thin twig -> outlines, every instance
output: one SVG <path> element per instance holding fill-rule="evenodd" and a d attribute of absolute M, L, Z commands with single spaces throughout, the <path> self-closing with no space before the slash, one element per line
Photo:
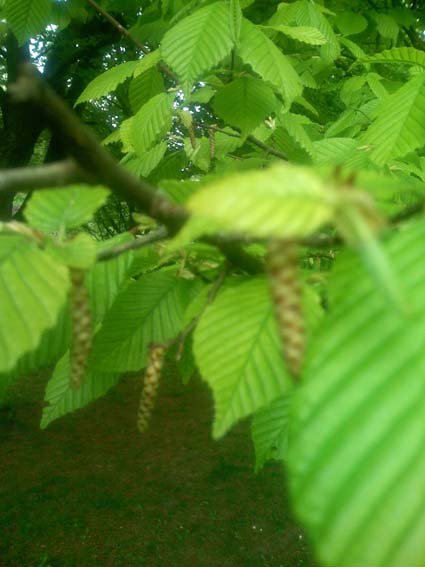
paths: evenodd
<path fill-rule="evenodd" d="M 139 49 L 145 54 L 149 54 L 151 52 L 149 48 L 144 45 L 136 38 L 117 20 L 94 0 L 87 0 L 88 3 L 99 13 L 108 21 L 125 37 L 130 41 Z M 178 82 L 178 78 L 176 74 L 166 65 L 163 62 L 158 63 L 158 68 L 168 76 L 174 81 Z"/>
<path fill-rule="evenodd" d="M 250 142 L 269 154 L 279 158 L 279 159 L 287 161 L 288 160 L 287 156 L 283 153 L 257 139 L 254 135 L 248 135 L 246 139 Z M 211 130 L 222 133 L 230 137 L 242 138 L 240 133 L 233 132 L 229 132 L 226 130 L 215 125 L 210 125 L 199 122 L 194 122 L 195 125 L 199 127 L 204 129 Z"/>
<path fill-rule="evenodd" d="M 178 345 L 177 351 L 175 359 L 178 361 L 180 360 L 183 352 L 185 342 L 187 338 L 190 334 L 195 328 L 199 322 L 207 307 L 212 304 L 216 297 L 225 279 L 228 272 L 228 265 L 225 265 L 223 269 L 220 273 L 217 279 L 216 279 L 209 292 L 206 303 L 200 314 L 191 321 L 180 334 L 177 339 Z"/>
<path fill-rule="evenodd" d="M 168 231 L 163 225 L 156 230 L 154 230 L 145 235 L 138 237 L 134 240 L 117 246 L 110 249 L 104 250 L 98 253 L 97 258 L 98 261 L 106 261 L 117 257 L 126 252 L 136 250 L 158 241 L 163 240 L 168 237 Z"/>

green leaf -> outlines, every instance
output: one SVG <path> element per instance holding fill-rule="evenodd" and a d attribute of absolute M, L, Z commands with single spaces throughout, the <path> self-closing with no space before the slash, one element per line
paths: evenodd
<path fill-rule="evenodd" d="M 399 27 L 394 18 L 388 14 L 375 14 L 374 18 L 377 24 L 377 30 L 380 35 L 384 38 L 389 39 L 396 41 L 399 33 Z"/>
<path fill-rule="evenodd" d="M 242 22 L 242 12 L 239 0 L 229 0 L 229 26 L 232 38 L 235 45 L 238 46 L 239 42 Z"/>
<path fill-rule="evenodd" d="M 295 114 L 290 113 L 286 113 L 282 116 L 281 121 L 291 137 L 298 143 L 300 147 L 304 149 L 310 156 L 314 158 L 315 154 L 315 148 L 304 127 L 305 117 Z"/>
<path fill-rule="evenodd" d="M 217 115 L 226 122 L 241 129 L 243 136 L 255 129 L 264 119 L 272 114 L 276 107 L 276 98 L 271 88 L 265 83 L 259 79 L 246 76 L 235 80 L 220 89 L 216 95 L 214 101 L 214 109 Z"/>
<path fill-rule="evenodd" d="M 216 2 L 198 10 L 175 25 L 165 34 L 160 47 L 162 57 L 165 61 L 179 76 L 183 83 L 192 84 L 204 72 L 215 66 L 230 53 L 233 46 L 233 39 L 229 24 L 229 8 L 222 2 Z"/>
<path fill-rule="evenodd" d="M 89 221 L 98 208 L 104 205 L 109 195 L 109 190 L 100 186 L 96 187 L 84 185 L 76 185 L 61 189 L 53 189 L 39 190 L 33 193 L 24 211 L 24 215 L 31 227 L 46 232 L 54 232 L 69 229 L 76 228 Z"/>
<path fill-rule="evenodd" d="M 165 88 L 164 85 L 164 81 L 161 73 L 154 67 L 141 74 L 131 80 L 129 87 L 129 99 L 132 110 L 135 113 L 154 96 L 163 92 Z"/>
<path fill-rule="evenodd" d="M 422 73 L 409 81 L 394 93 L 383 100 L 378 107 L 376 113 L 376 119 L 368 129 L 362 138 L 363 142 L 372 146 L 371 159 L 379 165 L 383 165 L 392 158 L 402 156 L 417 148 L 422 147 L 425 143 L 425 73 Z"/>
<path fill-rule="evenodd" d="M 129 274 L 133 261 L 134 253 L 130 251 L 106 261 L 98 262 L 94 265 L 88 273 L 86 280 L 86 284 L 89 294 L 92 314 L 94 325 L 100 322 L 113 303 L 117 295 L 123 288 L 127 280 L 129 281 Z M 99 243 L 97 248 L 98 252 L 109 249 L 134 240 L 133 236 L 127 233 L 119 235 L 109 240 Z"/>
<path fill-rule="evenodd" d="M 144 275 L 138 280 L 127 287 L 116 299 L 113 305 L 106 315 L 102 327 L 95 338 L 92 355 L 92 366 L 97 370 L 122 371 L 139 370 L 145 365 L 147 350 L 150 343 L 166 341 L 176 336 L 181 329 L 184 311 L 191 298 L 193 282 L 176 277 L 172 271 L 158 271 Z"/>
<path fill-rule="evenodd" d="M 267 284 L 264 278 L 256 278 L 251 280 L 241 279 L 233 285 L 226 287 L 204 314 L 194 333 L 194 354 L 203 379 L 207 381 L 213 391 L 215 406 L 215 416 L 213 428 L 213 435 L 215 439 L 222 437 L 234 423 L 256 411 L 286 392 L 290 386 L 290 379 L 285 369 Z"/>
<path fill-rule="evenodd" d="M 410 314 L 404 317 L 390 305 L 380 289 L 376 287 L 355 256 L 347 253 L 337 260 L 331 280 L 329 299 L 331 308 L 312 345 L 305 373 L 305 382 L 295 398 L 289 458 L 290 488 L 297 513 L 314 544 L 320 563 L 326 566 L 355 567 L 360 565 L 394 567 L 423 564 L 425 560 L 425 516 L 422 496 L 425 492 L 425 383 L 425 352 L 420 337 L 425 336 L 425 296 L 424 292 L 425 264 L 422 260 L 425 241 L 425 223 L 423 219 L 396 232 L 384 246 L 393 269 L 399 274 L 404 295 L 409 298 Z"/>
<path fill-rule="evenodd" d="M 161 142 L 145 152 L 143 152 L 138 156 L 134 154 L 129 154 L 120 162 L 124 167 L 133 173 L 136 177 L 148 177 L 151 172 L 160 164 L 167 150 L 167 142 Z"/>
<path fill-rule="evenodd" d="M 272 29 L 278 31 L 291 38 L 304 43 L 311 45 L 324 45 L 327 41 L 326 37 L 320 32 L 317 28 L 309 26 L 291 26 L 280 24 L 281 25 L 263 26 L 267 29 Z"/>
<path fill-rule="evenodd" d="M 365 17 L 358 13 L 344 10 L 344 11 L 337 15 L 335 19 L 336 26 L 338 27 L 342 35 L 346 36 L 353 35 L 361 33 L 366 30 L 368 23 Z"/>
<path fill-rule="evenodd" d="M 68 288 L 68 272 L 65 266 L 57 263 L 47 254 L 38 249 L 35 244 L 22 237 L 14 236 L 1 236 L 0 241 L 0 320 L 2 324 L 0 328 L 0 373 L 9 372 L 21 356 L 28 352 L 36 349 L 40 342 L 43 332 L 54 325 L 65 301 Z"/>
<path fill-rule="evenodd" d="M 158 49 L 147 54 L 144 54 L 142 58 L 138 63 L 135 69 L 133 74 L 134 78 L 135 78 L 144 73 L 156 65 L 160 62 L 160 53 Z"/>
<path fill-rule="evenodd" d="M 96 243 L 90 235 L 86 233 L 81 233 L 76 235 L 73 239 L 63 243 L 59 242 L 50 242 L 47 248 L 50 254 L 55 257 L 57 261 L 61 262 L 69 267 L 86 270 L 94 264 L 96 257 Z"/>
<path fill-rule="evenodd" d="M 211 157 L 210 142 L 208 138 L 203 137 L 196 139 L 196 147 L 193 149 L 191 141 L 189 138 L 185 138 L 184 143 L 184 149 L 187 156 L 190 160 L 194 166 L 198 167 L 202 172 L 208 172 L 210 168 L 211 162 Z"/>
<path fill-rule="evenodd" d="M 89 371 L 81 387 L 77 390 L 70 388 L 69 383 L 69 352 L 66 352 L 64 356 L 58 362 L 51 378 L 47 384 L 44 398 L 46 405 L 43 410 L 40 426 L 41 429 L 45 429 L 50 423 L 56 419 L 83 407 L 102 396 L 114 385 L 119 381 L 119 375 L 110 373 L 104 371 L 98 372 Z"/>
<path fill-rule="evenodd" d="M 42 32 L 49 22 L 52 12 L 52 4 L 50 0 L 6 0 L 4 8 L 4 14 L 10 27 L 21 45 L 30 38 Z"/>
<path fill-rule="evenodd" d="M 252 439 L 254 444 L 256 459 L 255 468 L 255 472 L 259 471 L 267 461 L 273 459 L 282 461 L 286 460 L 288 451 L 290 428 L 290 412 L 292 400 L 292 395 L 289 393 L 276 399 L 269 405 L 263 408 L 256 413 L 254 415 L 251 427 Z"/>
<path fill-rule="evenodd" d="M 338 39 L 326 17 L 322 13 L 319 6 L 315 3 L 308 0 L 300 0 L 295 3 L 296 17 L 297 24 L 301 26 L 312 26 L 318 29 L 326 39 L 328 42 L 321 47 L 321 56 L 324 61 L 328 63 L 333 62 L 340 54 L 340 49 Z"/>
<path fill-rule="evenodd" d="M 425 54 L 423 51 L 410 47 L 397 47 L 369 56 L 364 55 L 361 59 L 366 62 L 375 62 L 379 63 L 381 62 L 388 63 L 417 65 L 425 68 Z"/>
<path fill-rule="evenodd" d="M 114 67 L 99 75 L 88 84 L 76 101 L 74 106 L 86 101 L 98 99 L 108 94 L 116 89 L 118 85 L 124 82 L 127 78 L 131 77 L 141 63 L 140 61 L 129 61 Z"/>
<path fill-rule="evenodd" d="M 142 154 L 147 151 L 162 137 L 166 134 L 171 127 L 174 95 L 172 94 L 162 93 L 155 96 L 143 105 L 133 118 L 130 127 L 130 139 L 137 153 Z"/>
<path fill-rule="evenodd" d="M 300 78 L 285 55 L 282 52 L 260 29 L 248 20 L 243 18 L 240 42 L 240 46 L 238 53 L 244 62 L 248 64 L 265 80 L 271 84 L 284 96 L 288 109 L 295 98 L 302 94 L 302 83 Z"/>
<path fill-rule="evenodd" d="M 178 247 L 203 234 L 212 234 L 218 232 L 224 232 L 262 238 L 272 237 L 285 238 L 301 238 L 314 231 L 322 224 L 331 220 L 334 212 L 335 196 L 322 179 L 310 169 L 283 163 L 279 163 L 265 170 L 256 170 L 236 174 L 215 180 L 205 185 L 188 200 L 187 207 L 192 214 L 191 218 L 174 240 L 173 247 Z"/>

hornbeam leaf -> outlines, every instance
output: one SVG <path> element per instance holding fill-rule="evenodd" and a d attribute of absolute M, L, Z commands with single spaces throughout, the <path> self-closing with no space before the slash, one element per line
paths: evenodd
<path fill-rule="evenodd" d="M 243 61 L 249 64 L 253 69 L 257 73 L 265 80 L 274 86 L 285 98 L 288 108 L 295 99 L 302 94 L 302 83 L 299 76 L 289 61 L 279 48 L 265 35 L 263 31 L 246 19 L 243 19 L 240 40 L 240 46 L 238 52 Z"/>
<path fill-rule="evenodd" d="M 291 492 L 297 513 L 313 542 L 320 561 L 324 566 L 355 567 L 361 565 L 385 567 L 419 566 L 425 563 L 425 418 L 425 351 L 423 347 L 425 332 L 425 264 L 422 260 L 425 241 L 425 223 L 422 219 L 399 230 L 384 244 L 386 253 L 399 278 L 405 296 L 409 298 L 410 311 L 407 317 L 394 308 L 371 279 L 353 253 L 345 253 L 337 261 L 330 281 L 331 287 L 329 297 L 330 309 L 316 335 L 306 363 L 305 381 L 294 400 L 288 463 Z"/>
<path fill-rule="evenodd" d="M 115 90 L 118 85 L 122 83 L 128 78 L 132 76 L 135 71 L 139 69 L 143 61 L 129 61 L 116 66 L 99 75 L 89 83 L 80 95 L 74 106 L 86 101 L 98 99 L 106 95 Z"/>
<path fill-rule="evenodd" d="M 368 62 L 404 64 L 417 65 L 425 68 L 425 54 L 423 51 L 410 47 L 397 47 L 372 55 L 360 57 L 362 61 Z"/>
<path fill-rule="evenodd" d="M 372 146 L 371 159 L 380 165 L 384 165 L 389 160 L 394 157 L 400 157 L 425 144 L 425 71 L 409 81 L 394 93 L 382 100 L 376 111 L 376 119 L 367 130 L 361 141 Z"/>
<path fill-rule="evenodd" d="M 251 428 L 252 438 L 254 445 L 256 458 L 255 471 L 258 472 L 269 459 L 286 460 L 288 451 L 290 428 L 290 409 L 292 401 L 292 393 L 288 392 L 287 394 L 276 399 L 269 405 L 261 409 L 254 415 Z"/>
<path fill-rule="evenodd" d="M 76 185 L 59 190 L 50 189 L 40 190 L 33 193 L 24 211 L 24 215 L 31 227 L 46 232 L 53 232 L 68 229 L 76 228 L 89 221 L 92 217 L 95 211 L 105 204 L 109 194 L 109 190 L 101 186 L 95 187 L 83 185 Z"/>
<path fill-rule="evenodd" d="M 309 26 L 291 26 L 280 24 L 281 25 L 265 26 L 263 27 L 268 28 L 278 31 L 291 38 L 304 43 L 312 45 L 324 45 L 328 40 L 317 28 Z"/>
<path fill-rule="evenodd" d="M 29 38 L 42 32 L 48 23 L 52 12 L 52 2 L 49 0 L 7 0 L 4 6 L 7 22 L 20 44 L 22 44 Z"/>
<path fill-rule="evenodd" d="M 119 374 L 109 373 L 104 371 L 98 372 L 89 371 L 87 374 L 81 387 L 77 390 L 70 388 L 69 379 L 70 366 L 69 359 L 69 352 L 66 352 L 64 356 L 58 362 L 51 378 L 47 384 L 44 398 L 46 405 L 43 410 L 40 426 L 41 429 L 45 429 L 52 421 L 87 405 L 103 395 L 114 385 L 119 381 Z"/>
<path fill-rule="evenodd" d="M 175 25 L 165 34 L 160 47 L 161 54 L 166 63 L 176 72 L 184 83 L 192 83 L 204 72 L 215 66 L 225 57 L 229 54 L 233 46 L 233 38 L 229 23 L 229 9 L 224 2 L 216 2 L 198 10 Z"/>
<path fill-rule="evenodd" d="M 263 120 L 272 114 L 276 107 L 277 100 L 271 88 L 261 80 L 250 77 L 242 77 L 228 84 L 219 90 L 214 99 L 214 109 L 217 115 L 226 122 L 241 129 L 243 135 L 250 132 L 263 122 Z"/>
<path fill-rule="evenodd" d="M 120 371 L 140 370 L 145 365 L 148 346 L 152 342 L 163 342 L 176 336 L 181 330 L 184 312 L 191 299 L 194 286 L 192 281 L 179 278 L 172 272 L 167 270 L 146 274 L 130 285 L 118 295 L 113 305 L 106 315 L 101 328 L 94 341 L 92 356 L 92 367 L 97 370 Z"/>
<path fill-rule="evenodd" d="M 189 198 L 186 206 L 193 215 L 171 243 L 171 248 L 177 248 L 202 235 L 224 232 L 262 238 L 272 237 L 285 238 L 301 238 L 314 231 L 322 224 L 331 220 L 333 216 L 336 196 L 320 177 L 309 169 L 284 163 L 280 163 L 267 169 L 239 173 L 219 179 L 205 185 Z"/>
<path fill-rule="evenodd" d="M 160 93 L 152 98 L 145 104 L 140 109 L 133 118 L 130 125 L 130 140 L 136 151 L 140 155 L 150 150 L 157 141 L 168 132 L 171 127 L 172 119 L 172 107 L 174 98 L 174 94 Z"/>
<path fill-rule="evenodd" d="M 262 277 L 248 281 L 244 279 L 224 289 L 211 306 L 207 308 L 194 333 L 194 354 L 202 376 L 209 384 L 213 390 L 215 403 L 215 416 L 212 436 L 219 439 L 238 420 L 254 412 L 288 391 L 291 383 L 284 364 L 267 283 Z"/>
<path fill-rule="evenodd" d="M 64 304 L 69 285 L 67 267 L 55 262 L 51 256 L 37 248 L 36 244 L 18 236 L 2 236 L 0 242 L 0 372 L 5 373 L 11 371 L 18 359 L 26 353 L 36 349 L 40 342 L 43 332 L 54 325 L 58 317 L 60 310 Z"/>

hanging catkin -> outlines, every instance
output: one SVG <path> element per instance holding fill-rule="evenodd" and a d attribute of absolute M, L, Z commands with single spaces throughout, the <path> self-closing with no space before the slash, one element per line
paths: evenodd
<path fill-rule="evenodd" d="M 155 399 L 157 392 L 166 349 L 161 345 L 153 345 L 150 350 L 149 355 L 139 407 L 137 423 L 138 430 L 143 433 L 148 429 L 150 419 L 154 405 Z"/>
<path fill-rule="evenodd" d="M 70 297 L 70 309 L 72 328 L 71 346 L 70 355 L 70 387 L 75 390 L 80 388 L 84 378 L 86 369 L 87 361 L 91 349 L 92 341 L 92 326 L 90 306 L 88 291 L 85 284 L 85 271 L 71 268 L 70 273 L 71 284 Z"/>
<path fill-rule="evenodd" d="M 188 131 L 192 149 L 196 149 L 196 144 L 195 129 L 193 123 L 191 122 L 188 126 Z"/>
<path fill-rule="evenodd" d="M 212 162 L 215 159 L 216 151 L 216 145 L 215 132 L 214 128 L 210 128 L 209 131 L 209 140 L 210 154 L 210 158 Z"/>
<path fill-rule="evenodd" d="M 273 240 L 268 247 L 267 265 L 271 283 L 271 288 L 278 326 L 282 343 L 284 356 L 288 369 L 294 378 L 299 378 L 301 372 L 305 348 L 305 328 L 302 309 L 302 288 L 298 271 L 298 246 L 294 242 L 279 240 Z"/>

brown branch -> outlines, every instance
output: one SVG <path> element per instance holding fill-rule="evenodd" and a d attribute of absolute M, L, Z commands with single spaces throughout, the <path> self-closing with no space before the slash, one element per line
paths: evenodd
<path fill-rule="evenodd" d="M 18 192 L 26 193 L 36 189 L 40 189 L 52 187 L 63 187 L 75 183 L 91 183 L 92 179 L 81 169 L 73 159 L 68 159 L 61 161 L 34 167 L 26 167 L 0 170 L 0 194 L 14 194 Z"/>
<path fill-rule="evenodd" d="M 168 237 L 168 232 L 166 228 L 162 226 L 157 229 L 152 231 L 145 235 L 138 237 L 134 240 L 100 252 L 97 256 L 97 261 L 106 261 L 117 257 L 126 252 L 136 250 L 158 241 L 163 240 Z"/>
<path fill-rule="evenodd" d="M 104 9 L 94 0 L 86 0 L 89 4 L 118 30 L 121 34 L 135 45 L 139 49 L 145 54 L 150 54 L 150 49 L 144 45 L 127 30 L 123 25 Z M 157 67 L 174 81 L 178 83 L 178 77 L 168 66 L 163 63 L 159 63 Z"/>
<path fill-rule="evenodd" d="M 146 181 L 136 177 L 119 165 L 108 151 L 104 149 L 90 130 L 82 123 L 74 112 L 66 105 L 42 79 L 39 73 L 30 65 L 24 65 L 17 82 L 9 87 L 10 95 L 15 102 L 31 105 L 34 111 L 43 115 L 52 130 L 63 142 L 69 153 L 84 172 L 91 183 L 103 184 L 125 199 L 139 205 L 145 212 L 167 228 L 170 236 L 176 234 L 189 218 L 188 212 L 182 207 L 171 202 L 168 197 Z M 230 261 L 249 273 L 262 272 L 262 264 L 256 258 L 245 252 L 238 243 L 229 242 L 209 237 L 206 241 L 217 246 Z"/>
<path fill-rule="evenodd" d="M 12 98 L 15 102 L 31 104 L 35 111 L 44 115 L 51 128 L 58 137 L 63 140 L 70 154 L 84 171 L 98 183 L 104 184 L 127 200 L 135 202 L 140 206 L 151 216 L 157 219 L 161 224 L 165 224 L 173 235 L 184 223 L 188 216 L 184 209 L 170 202 L 167 197 L 147 182 L 137 178 L 120 166 L 108 151 L 103 148 L 90 130 L 84 126 L 76 115 L 54 92 L 42 79 L 36 70 L 30 65 L 24 65 L 20 76 L 14 85 L 10 85 L 9 90 Z"/>

